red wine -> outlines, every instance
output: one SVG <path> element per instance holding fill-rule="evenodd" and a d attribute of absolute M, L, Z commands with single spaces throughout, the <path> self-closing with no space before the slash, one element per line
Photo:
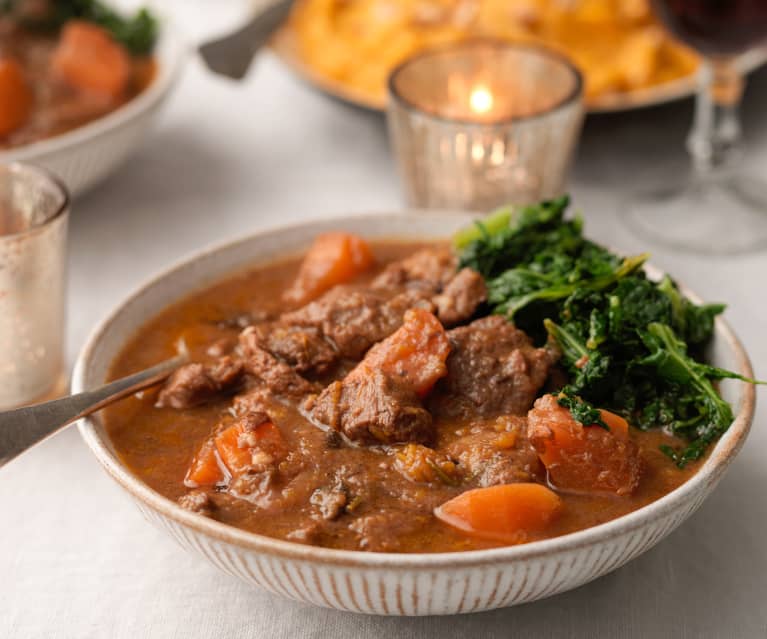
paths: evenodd
<path fill-rule="evenodd" d="M 677 37 L 700 52 L 710 55 L 727 55 L 740 53 L 758 44 L 767 37 L 767 0 L 652 0 L 657 15 Z"/>

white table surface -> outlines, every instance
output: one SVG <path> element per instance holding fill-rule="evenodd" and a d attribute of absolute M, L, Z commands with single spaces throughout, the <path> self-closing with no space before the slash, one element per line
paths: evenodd
<path fill-rule="evenodd" d="M 767 414 L 761 405 L 748 443 L 715 493 L 687 523 L 652 550 L 621 569 L 578 590 L 525 606 L 457 618 L 402 619 L 367 617 L 319 609 L 291 602 L 245 585 L 180 549 L 168 536 L 150 526 L 101 469 L 72 428 L 0 471 L 0 637 L 44 638 L 127 637 L 358 637 L 449 638 L 458 637 L 767 637 Z M 326 100 L 294 79 L 277 60 L 265 54 L 242 86 L 210 77 L 192 60 L 156 131 L 121 172 L 75 203 L 71 222 L 68 354 L 70 364 L 97 320 L 146 277 L 198 248 L 272 225 L 338 213 L 396 209 L 402 205 L 382 118 Z M 682 147 L 692 103 L 685 103 L 624 115 L 589 119 L 573 173 L 572 191 L 593 236 L 629 252 L 648 246 L 625 230 L 617 216 L 624 193 L 655 174 L 681 175 L 686 163 Z M 767 253 L 727 259 L 682 256 L 651 246 L 655 261 L 709 299 L 731 303 L 727 315 L 752 354 L 757 373 L 767 377 L 767 340 L 765 336 Z M 755 167 L 767 168 L 767 72 L 754 78 L 744 109 L 749 143 Z"/>

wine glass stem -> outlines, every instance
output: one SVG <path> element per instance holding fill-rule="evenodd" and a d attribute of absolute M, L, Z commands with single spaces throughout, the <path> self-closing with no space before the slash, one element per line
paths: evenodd
<path fill-rule="evenodd" d="M 739 158 L 741 133 L 739 110 L 744 85 L 743 76 L 730 59 L 704 61 L 701 66 L 693 127 L 687 141 L 687 148 L 692 157 L 694 170 L 699 178 L 705 178 L 713 172 L 730 166 Z"/>

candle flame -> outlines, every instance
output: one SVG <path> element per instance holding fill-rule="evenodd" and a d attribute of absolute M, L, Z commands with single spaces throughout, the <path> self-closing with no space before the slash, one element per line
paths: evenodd
<path fill-rule="evenodd" d="M 470 107 L 475 113 L 482 114 L 486 114 L 493 108 L 494 100 L 493 95 L 487 87 L 480 85 L 473 89 L 470 95 Z"/>

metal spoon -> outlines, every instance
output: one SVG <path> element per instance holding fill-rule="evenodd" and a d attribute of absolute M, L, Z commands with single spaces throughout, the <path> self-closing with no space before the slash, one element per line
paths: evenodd
<path fill-rule="evenodd" d="M 202 44 L 199 48 L 199 53 L 209 69 L 216 73 L 238 80 L 244 77 L 256 52 L 266 43 L 277 28 L 283 23 L 290 13 L 294 0 L 279 0 L 262 11 L 258 12 L 248 23 L 227 36 Z"/>
<path fill-rule="evenodd" d="M 0 413 L 0 467 L 41 441 L 54 434 L 73 422 L 94 412 L 118 400 L 163 381 L 176 369 L 188 360 L 188 355 L 182 354 L 152 367 L 124 378 L 112 382 L 99 388 L 51 401 Z"/>

